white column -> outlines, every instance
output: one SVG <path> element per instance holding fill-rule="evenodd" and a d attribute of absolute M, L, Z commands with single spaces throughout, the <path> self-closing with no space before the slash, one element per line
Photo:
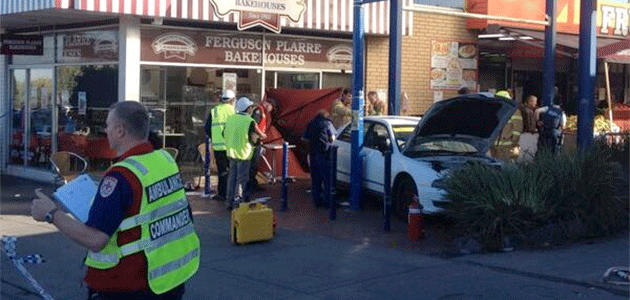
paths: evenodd
<path fill-rule="evenodd" d="M 9 100 L 9 93 L 8 89 L 9 85 L 8 80 L 9 80 L 7 58 L 5 55 L 0 55 L 0 173 L 5 173 L 7 161 L 9 157 L 8 153 L 9 143 L 10 118 L 12 117 Z M 0 34 L 5 34 L 5 29 L 0 27 Z"/>
<path fill-rule="evenodd" d="M 9 87 L 9 80 L 7 58 L 5 55 L 0 55 L 0 173 L 4 173 L 6 170 L 7 161 L 9 158 L 9 143 L 10 119 L 12 116 L 12 112 L 10 108 L 10 103 L 8 87 Z"/>
<path fill-rule="evenodd" d="M 140 101 L 140 50 L 141 46 L 140 25 L 140 18 L 135 16 L 120 16 L 119 41 L 119 74 L 118 97 L 118 101 L 123 101 L 127 100 Z"/>

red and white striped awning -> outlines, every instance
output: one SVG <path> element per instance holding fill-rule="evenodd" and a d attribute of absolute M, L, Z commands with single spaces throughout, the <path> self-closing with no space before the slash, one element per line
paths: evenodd
<path fill-rule="evenodd" d="M 234 23 L 238 22 L 239 17 L 238 13 L 231 13 L 222 18 L 215 14 L 209 0 L 2 0 L 1 14 L 8 14 L 47 9 L 72 9 L 107 13 L 118 14 L 127 14 L 151 17 L 160 17 L 164 18 Z M 313 29 L 331 31 L 351 32 L 353 28 L 353 0 L 305 0 L 306 9 L 300 21 L 293 22 L 283 17 L 280 24 L 284 27 Z M 389 1 L 380 1 L 364 5 L 365 19 L 365 32 L 372 34 L 389 34 Z M 412 35 L 413 21 L 413 12 L 404 11 L 402 17 L 404 35 Z M 413 0 L 403 0 L 405 6 L 413 6 Z"/>

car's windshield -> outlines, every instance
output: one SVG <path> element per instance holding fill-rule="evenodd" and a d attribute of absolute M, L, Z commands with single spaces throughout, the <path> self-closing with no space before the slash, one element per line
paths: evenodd
<path fill-rule="evenodd" d="M 405 150 L 405 154 L 412 157 L 428 156 L 441 155 L 464 155 L 477 154 L 478 150 L 473 146 L 467 143 L 459 141 L 447 140 L 442 141 L 429 141 L 416 144 L 411 147 Z"/>
<path fill-rule="evenodd" d="M 397 143 L 399 147 L 399 150 L 403 148 L 410 135 L 412 134 L 415 127 L 416 126 L 408 125 L 393 125 L 392 128 Z"/>

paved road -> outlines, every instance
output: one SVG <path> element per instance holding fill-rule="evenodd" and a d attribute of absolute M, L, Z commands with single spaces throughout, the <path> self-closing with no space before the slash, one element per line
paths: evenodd
<path fill-rule="evenodd" d="M 202 263 L 199 271 L 189 282 L 185 299 L 511 299 L 628 299 L 628 287 L 603 284 L 600 277 L 608 267 L 621 265 L 628 266 L 628 233 L 615 238 L 548 250 L 528 251 L 452 257 L 440 255 L 440 246 L 409 243 L 402 245 L 400 224 L 395 224 L 393 235 L 376 234 L 373 228 L 355 229 L 352 237 L 338 233 L 335 229 L 324 232 L 327 228 L 349 228 L 348 221 L 333 223 L 325 219 L 326 211 L 299 212 L 296 208 L 290 213 L 279 215 L 280 225 L 276 238 L 270 242 L 240 246 L 230 244 L 227 213 L 221 204 L 192 196 L 195 220 L 202 244 Z M 67 239 L 48 224 L 35 222 L 28 215 L 29 200 L 32 196 L 32 183 L 22 182 L 16 186 L 10 186 L 11 181 L 2 176 L 3 182 L 0 221 L 0 235 L 18 235 L 18 255 L 42 253 L 48 261 L 39 266 L 27 266 L 33 275 L 55 299 L 85 299 L 85 288 L 80 284 L 84 272 L 81 261 L 85 251 Z M 40 299 L 3 253 L 1 261 L 2 272 L 1 299 Z M 353 220 L 355 228 L 361 228 L 366 219 L 375 219 L 372 213 L 339 212 L 341 220 Z M 296 222 L 300 213 L 306 221 Z M 297 202 L 297 191 L 293 200 Z"/>

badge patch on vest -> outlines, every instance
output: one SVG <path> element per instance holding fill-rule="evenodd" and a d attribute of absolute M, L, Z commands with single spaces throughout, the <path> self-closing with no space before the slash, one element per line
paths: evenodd
<path fill-rule="evenodd" d="M 106 198 L 110 196 L 113 192 L 114 191 L 118 181 L 116 178 L 110 176 L 106 176 L 102 181 L 102 183 L 100 189 L 100 195 L 102 198 Z"/>
<path fill-rule="evenodd" d="M 149 229 L 151 237 L 151 240 L 155 240 L 165 235 L 175 231 L 185 226 L 191 222 L 191 220 L 188 208 L 172 215 L 163 218 L 154 222 L 149 225 Z"/>

